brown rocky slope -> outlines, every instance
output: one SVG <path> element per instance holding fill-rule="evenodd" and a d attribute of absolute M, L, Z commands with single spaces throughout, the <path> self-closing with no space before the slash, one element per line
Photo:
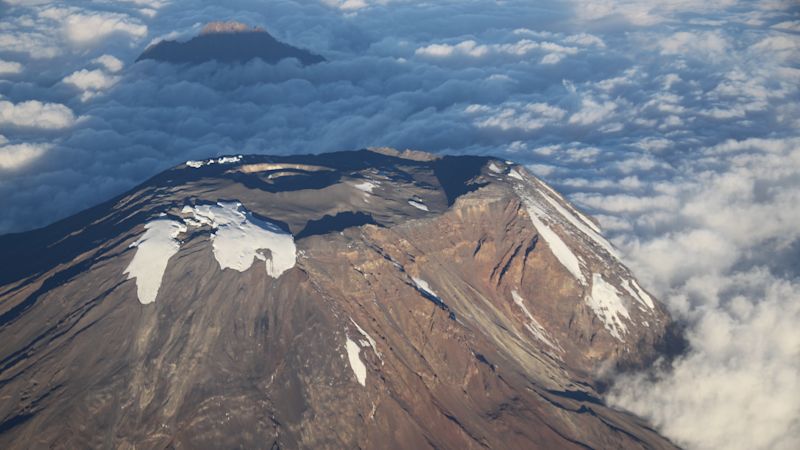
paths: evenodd
<path fill-rule="evenodd" d="M 595 388 L 605 371 L 652 362 L 670 320 L 663 307 L 640 288 L 592 221 L 520 166 L 493 158 L 439 157 L 424 153 L 375 150 L 289 157 L 250 156 L 188 162 L 156 177 L 121 197 L 41 230 L 0 237 L 0 260 L 10 263 L 0 276 L 0 448 L 10 448 L 670 448 L 674 446 L 633 415 L 605 407 Z"/>

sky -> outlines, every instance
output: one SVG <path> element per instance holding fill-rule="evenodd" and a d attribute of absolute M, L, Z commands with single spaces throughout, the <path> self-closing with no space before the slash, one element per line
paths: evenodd
<path fill-rule="evenodd" d="M 617 374 L 606 400 L 647 418 L 662 433 L 688 449 L 800 449 L 800 210 L 800 7 L 792 1 L 687 0 L 503 1 L 306 0 L 300 1 L 95 0 L 87 1 L 0 0 L 0 234 L 41 227 L 110 198 L 185 160 L 246 153 L 293 154 L 387 146 L 456 154 L 493 155 L 521 163 L 597 218 L 639 279 L 687 326 L 688 353 L 643 373 Z M 135 60 L 146 46 L 160 39 L 187 39 L 211 20 L 235 20 L 262 27 L 281 40 L 325 56 L 327 62 L 303 68 L 291 60 L 271 66 L 257 60 L 229 67 L 211 63 L 189 68 Z"/>

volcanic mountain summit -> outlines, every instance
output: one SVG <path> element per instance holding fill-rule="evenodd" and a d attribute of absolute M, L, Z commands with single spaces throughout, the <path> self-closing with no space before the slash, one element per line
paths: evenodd
<path fill-rule="evenodd" d="M 238 22 L 211 22 L 205 26 L 199 35 L 185 42 L 170 40 L 162 40 L 150 46 L 138 57 L 137 61 L 149 59 L 176 64 L 198 64 L 210 61 L 229 63 L 245 62 L 257 58 L 273 64 L 285 59 L 292 58 L 297 59 L 303 66 L 326 61 L 323 57 L 277 40 L 262 28 L 249 26 Z"/>
<path fill-rule="evenodd" d="M 8 263 L 0 278 L 0 448 L 499 448 L 674 448 L 635 416 L 606 407 L 597 391 L 605 369 L 640 366 L 653 360 L 671 322 L 662 305 L 641 288 L 593 220 L 519 165 L 493 158 L 437 156 L 421 152 L 374 149 L 306 156 L 232 156 L 182 163 L 116 199 L 39 230 L 0 237 L 0 260 Z"/>

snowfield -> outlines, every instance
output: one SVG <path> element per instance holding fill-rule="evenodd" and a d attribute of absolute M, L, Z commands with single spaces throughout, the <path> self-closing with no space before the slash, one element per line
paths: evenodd
<path fill-rule="evenodd" d="M 256 260 L 263 261 L 266 273 L 276 279 L 295 265 L 297 252 L 293 236 L 275 224 L 255 217 L 238 202 L 219 202 L 213 205 L 185 206 L 181 212 L 186 216 L 180 221 L 161 218 L 145 223 L 145 234 L 129 247 L 137 249 L 133 259 L 125 271 L 129 279 L 136 279 L 138 298 L 142 304 L 153 303 L 156 299 L 169 258 L 178 252 L 181 244 L 177 237 L 191 228 L 210 227 L 213 231 L 211 238 L 214 256 L 221 270 L 228 268 L 243 272 L 249 269 Z"/>

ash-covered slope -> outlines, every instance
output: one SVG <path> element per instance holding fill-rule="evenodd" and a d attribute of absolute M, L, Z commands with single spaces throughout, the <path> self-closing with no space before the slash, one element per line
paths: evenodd
<path fill-rule="evenodd" d="M 177 64 L 198 64 L 213 60 L 226 63 L 245 62 L 258 57 L 268 63 L 276 63 L 284 59 L 294 58 L 304 65 L 314 64 L 325 61 L 323 57 L 303 49 L 297 48 L 276 39 L 262 28 L 251 28 L 236 22 L 214 22 L 207 25 L 199 35 L 185 42 L 163 40 L 149 47 L 138 57 L 137 61 L 149 59 Z"/>
<path fill-rule="evenodd" d="M 438 157 L 424 153 L 378 149 L 307 156 L 240 156 L 190 162 L 163 173 L 125 195 L 42 230 L 0 237 L 0 258 L 11 267 L 0 275 L 0 448 L 501 448 L 673 448 L 636 417 L 605 407 L 595 390 L 602 371 L 617 366 L 637 366 L 651 361 L 670 321 L 662 306 L 641 289 L 593 221 L 519 166 L 492 158 Z"/>

